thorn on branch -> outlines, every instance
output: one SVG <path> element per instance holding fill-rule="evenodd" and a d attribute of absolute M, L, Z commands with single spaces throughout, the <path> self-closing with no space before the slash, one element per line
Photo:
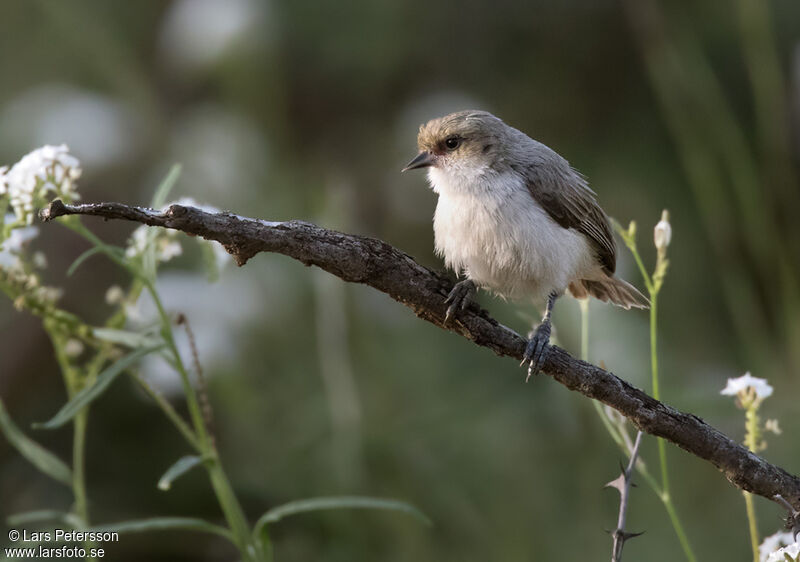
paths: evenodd
<path fill-rule="evenodd" d="M 643 432 L 638 431 L 627 467 L 623 467 L 620 462 L 621 473 L 617 478 L 606 484 L 606 487 L 610 487 L 618 490 L 620 494 L 620 506 L 617 527 L 611 534 L 613 538 L 612 551 L 612 562 L 621 562 L 622 558 L 622 552 L 625 542 L 630 539 L 641 535 L 644 532 L 634 533 L 626 532 L 625 529 L 630 487 L 633 486 L 632 480 L 632 475 L 635 465 Z"/>

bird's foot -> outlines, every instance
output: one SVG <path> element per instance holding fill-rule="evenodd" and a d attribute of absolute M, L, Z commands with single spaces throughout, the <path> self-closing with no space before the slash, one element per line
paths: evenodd
<path fill-rule="evenodd" d="M 469 279 L 456 283 L 444 303 L 449 304 L 444 323 L 446 325 L 458 310 L 464 310 L 472 300 L 477 288 L 474 282 Z"/>
<path fill-rule="evenodd" d="M 531 376 L 539 373 L 545 362 L 550 352 L 551 321 L 547 319 L 540 324 L 531 335 L 525 350 L 521 366 L 528 364 L 527 382 Z"/>

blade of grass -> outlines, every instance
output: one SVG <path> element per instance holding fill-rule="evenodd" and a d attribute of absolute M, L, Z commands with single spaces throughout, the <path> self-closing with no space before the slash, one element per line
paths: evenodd
<path fill-rule="evenodd" d="M 182 168 L 181 164 L 174 164 L 168 173 L 157 188 L 151 201 L 151 207 L 155 209 L 159 209 L 165 205 L 167 198 L 180 176 Z"/>
<path fill-rule="evenodd" d="M 94 255 L 100 253 L 104 253 L 107 251 L 115 252 L 120 259 L 124 256 L 124 250 L 115 246 L 108 246 L 104 249 L 95 245 L 94 247 L 90 248 L 81 254 L 70 266 L 67 271 L 67 276 L 72 276 L 77 269 L 87 260 Z"/>
<path fill-rule="evenodd" d="M 200 532 L 216 534 L 233 542 L 233 536 L 229 530 L 199 518 L 181 517 L 154 517 L 146 519 L 123 521 L 89 528 L 88 531 L 101 532 L 116 532 L 122 534 L 170 530 L 179 530 Z"/>
<path fill-rule="evenodd" d="M 27 460 L 43 473 L 68 486 L 72 486 L 72 471 L 67 465 L 52 453 L 25 435 L 14 423 L 8 414 L 0 399 L 0 429 L 13 447 Z"/>
<path fill-rule="evenodd" d="M 161 348 L 163 343 L 156 346 L 141 348 L 127 355 L 111 365 L 98 375 L 95 383 L 82 389 L 69 401 L 65 404 L 53 418 L 46 422 L 34 424 L 34 428 L 52 429 L 60 427 L 69 421 L 86 406 L 102 394 L 118 376 L 144 356 Z"/>
<path fill-rule="evenodd" d="M 431 520 L 417 508 L 405 502 L 397 500 L 358 496 L 331 496 L 329 497 L 320 497 L 294 501 L 272 508 L 259 518 L 254 528 L 254 536 L 258 537 L 267 525 L 277 522 L 288 516 L 315 511 L 341 509 L 377 509 L 399 511 L 412 516 L 427 525 L 432 525 Z"/>
<path fill-rule="evenodd" d="M 168 491 L 174 481 L 193 468 L 203 462 L 203 458 L 201 456 L 193 455 L 188 455 L 181 458 L 170 467 L 159 480 L 157 488 L 163 491 Z"/>

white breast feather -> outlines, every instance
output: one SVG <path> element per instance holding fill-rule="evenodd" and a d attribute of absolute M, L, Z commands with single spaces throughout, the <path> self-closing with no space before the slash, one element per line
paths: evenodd
<path fill-rule="evenodd" d="M 447 266 L 475 281 L 479 285 L 506 297 L 542 300 L 553 290 L 562 292 L 572 280 L 596 278 L 599 266 L 587 239 L 580 232 L 559 226 L 532 197 L 521 176 L 513 172 L 500 174 L 488 169 L 450 169 L 446 172 L 439 168 L 431 167 L 427 176 L 433 189 L 439 196 L 434 218 L 435 245 L 437 254 L 443 256 Z"/>

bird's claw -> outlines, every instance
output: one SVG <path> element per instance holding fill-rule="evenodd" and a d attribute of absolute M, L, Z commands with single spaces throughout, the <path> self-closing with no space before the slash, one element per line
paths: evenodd
<path fill-rule="evenodd" d="M 527 383 L 531 376 L 538 374 L 543 366 L 550 352 L 550 346 L 549 342 L 551 333 L 551 324 L 549 320 L 546 320 L 536 328 L 529 340 L 524 353 L 520 367 L 528 363 L 528 370 L 526 380 Z"/>
<path fill-rule="evenodd" d="M 474 282 L 470 280 L 464 280 L 456 284 L 451 291 L 445 301 L 445 304 L 449 304 L 446 314 L 444 323 L 448 324 L 450 320 L 458 310 L 464 310 L 469 305 L 476 290 Z"/>

